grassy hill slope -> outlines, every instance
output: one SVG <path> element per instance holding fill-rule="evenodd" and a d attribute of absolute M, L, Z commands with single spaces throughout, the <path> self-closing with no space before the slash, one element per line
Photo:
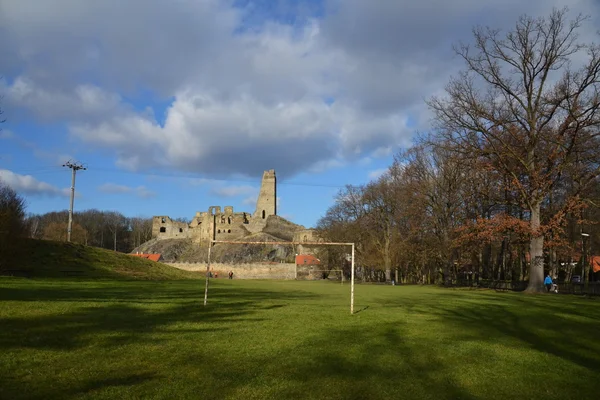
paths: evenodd
<path fill-rule="evenodd" d="M 24 239 L 18 249 L 15 249 L 16 260 L 13 264 L 1 267 L 0 275 L 9 275 L 34 277 L 68 277 L 155 280 L 200 278 L 199 274 L 180 270 L 163 264 L 116 252 L 109 250 L 70 243 L 28 239 Z"/>

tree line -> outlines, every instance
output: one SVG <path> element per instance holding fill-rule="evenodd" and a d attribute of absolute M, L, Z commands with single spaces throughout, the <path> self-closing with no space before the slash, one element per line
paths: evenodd
<path fill-rule="evenodd" d="M 71 242 L 123 252 L 129 252 L 152 238 L 152 218 L 140 217 L 127 217 L 117 211 L 103 211 L 95 209 L 73 212 L 73 219 L 71 237 Z M 55 212 L 50 212 L 43 214 L 29 214 L 25 219 L 25 224 L 27 228 L 27 235 L 32 238 L 59 241 L 67 241 L 68 210 Z"/>
<path fill-rule="evenodd" d="M 339 193 L 334 204 L 317 224 L 321 235 L 331 241 L 357 242 L 357 259 L 367 279 L 390 280 L 393 270 L 399 280 L 410 282 L 453 281 L 472 274 L 487 279 L 528 281 L 528 291 L 542 291 L 545 272 L 564 280 L 580 270 L 588 278 L 590 273 L 585 256 L 598 247 L 600 148 L 600 45 L 579 42 L 578 31 L 587 18 L 580 15 L 569 21 L 567 9 L 554 10 L 548 17 L 520 16 L 514 28 L 506 33 L 490 28 L 476 27 L 473 31 L 473 43 L 455 45 L 455 52 L 464 61 L 465 69 L 449 81 L 443 96 L 426 101 L 434 117 L 431 131 L 420 135 L 413 147 L 396 155 L 393 164 L 380 179 L 358 187 L 348 186 Z"/>

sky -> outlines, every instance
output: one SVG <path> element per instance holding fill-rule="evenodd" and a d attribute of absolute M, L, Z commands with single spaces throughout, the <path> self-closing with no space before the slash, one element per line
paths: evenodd
<path fill-rule="evenodd" d="M 188 218 L 214 205 L 233 206 L 236 211 L 253 212 L 263 170 L 275 169 L 278 180 L 278 214 L 305 227 L 314 227 L 334 201 L 336 193 L 346 185 L 363 185 L 383 174 L 397 153 L 411 146 L 416 135 L 432 129 L 431 113 L 424 102 L 433 95 L 443 95 L 447 81 L 465 67 L 452 51 L 452 44 L 471 42 L 473 26 L 480 25 L 506 30 L 512 28 L 520 15 L 545 16 L 555 7 L 569 6 L 571 16 L 581 13 L 591 16 L 580 32 L 582 40 L 598 42 L 596 32 L 600 27 L 600 0 L 591 0 L 311 0 L 0 0 L 0 104 L 6 120 L 0 127 L 0 178 L 25 198 L 28 212 L 39 213 L 68 209 L 72 171 L 61 165 L 70 160 L 88 167 L 77 173 L 75 211 L 88 209 L 115 210 L 129 217 L 163 215 Z"/>

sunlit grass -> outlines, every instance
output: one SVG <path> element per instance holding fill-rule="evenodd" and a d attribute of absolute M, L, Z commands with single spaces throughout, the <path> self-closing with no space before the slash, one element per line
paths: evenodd
<path fill-rule="evenodd" d="M 157 282 L 33 280 L 0 278 L 0 398 L 107 398 L 289 399 L 304 398 L 375 399 L 379 398 L 434 399 L 480 398 L 485 399 L 596 399 L 600 391 L 600 303 L 594 300 L 558 295 L 538 295 L 398 286 L 356 286 L 356 315 L 349 313 L 349 286 L 323 282 L 212 280 L 208 307 L 202 307 L 203 281 L 163 281 Z"/>

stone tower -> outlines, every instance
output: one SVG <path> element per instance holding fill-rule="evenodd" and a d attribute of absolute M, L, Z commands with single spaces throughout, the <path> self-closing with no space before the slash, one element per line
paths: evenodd
<path fill-rule="evenodd" d="M 267 217 L 271 215 L 277 215 L 276 208 L 277 195 L 276 188 L 276 177 L 275 170 L 267 170 L 269 171 L 264 171 L 259 195 L 257 200 L 256 209 L 253 215 L 252 219 L 256 221 L 259 220 L 266 220 Z"/>

